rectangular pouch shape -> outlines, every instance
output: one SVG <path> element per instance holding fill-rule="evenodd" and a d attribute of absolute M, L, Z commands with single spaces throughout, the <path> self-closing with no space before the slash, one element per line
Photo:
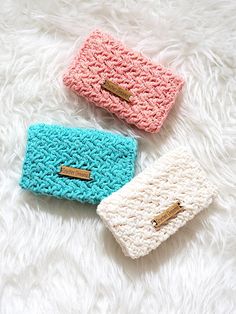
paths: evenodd
<path fill-rule="evenodd" d="M 39 124 L 28 127 L 28 139 L 22 175 L 20 183 L 21 187 L 36 193 L 96 204 L 131 180 L 134 174 L 137 145 L 136 139 L 112 133 L 91 129 L 73 128 L 54 125 Z"/>
<path fill-rule="evenodd" d="M 111 112 L 128 123 L 135 125 L 139 128 L 149 132 L 155 133 L 159 131 L 170 110 L 175 102 L 177 96 L 183 85 L 183 79 L 170 70 L 159 64 L 155 64 L 146 57 L 125 47 L 121 42 L 113 38 L 109 35 L 96 30 L 87 38 L 66 72 L 63 79 L 66 86 L 79 95 L 84 97 L 90 102 Z"/>
<path fill-rule="evenodd" d="M 101 202 L 97 209 L 98 214 L 113 234 L 116 239 L 121 246 L 125 255 L 133 258 L 137 258 L 146 255 L 152 250 L 156 249 L 159 245 L 183 226 L 197 214 L 211 203 L 216 193 L 216 189 L 208 180 L 205 174 L 198 163 L 187 150 L 183 148 L 179 148 L 164 155 L 150 167 L 149 167 L 120 189 Z"/>

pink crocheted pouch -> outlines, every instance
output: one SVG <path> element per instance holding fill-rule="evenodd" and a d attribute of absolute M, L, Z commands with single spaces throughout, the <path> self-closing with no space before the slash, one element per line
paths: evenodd
<path fill-rule="evenodd" d="M 73 91 L 98 106 L 104 108 L 129 123 L 135 125 L 139 128 L 149 132 L 158 132 L 162 125 L 175 101 L 175 100 L 183 85 L 183 79 L 161 65 L 152 63 L 150 60 L 142 55 L 127 48 L 120 42 L 116 40 L 109 35 L 96 30 L 87 38 L 79 52 L 75 57 L 64 76 L 64 83 Z"/>

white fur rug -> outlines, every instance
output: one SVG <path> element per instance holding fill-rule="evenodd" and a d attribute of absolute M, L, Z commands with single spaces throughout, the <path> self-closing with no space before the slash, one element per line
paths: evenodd
<path fill-rule="evenodd" d="M 69 313 L 133 314 L 172 313 L 236 313 L 236 232 L 235 177 L 233 170 L 233 158 L 235 161 L 236 85 L 236 1 L 198 0 L 137 1 L 131 0 L 114 1 L 102 0 L 83 1 L 57 0 L 1 0 L 0 19 L 0 87 L 1 91 L 0 116 L 0 207 L 0 314 Z M 24 152 L 27 126 L 35 122 L 55 123 L 70 126 L 99 128 L 136 136 L 139 141 L 138 172 L 166 152 L 180 145 L 185 145 L 190 148 L 219 189 L 219 196 L 211 207 L 200 214 L 153 253 L 137 261 L 124 257 L 119 246 L 95 213 L 95 207 L 69 201 L 37 196 L 23 190 L 18 186 Z M 185 78 L 186 83 L 183 93 L 160 133 L 156 135 L 145 134 L 132 128 L 102 110 L 88 104 L 64 88 L 61 79 L 64 69 L 86 35 L 95 28 L 102 28 L 122 40 L 129 46 L 173 69 Z"/>

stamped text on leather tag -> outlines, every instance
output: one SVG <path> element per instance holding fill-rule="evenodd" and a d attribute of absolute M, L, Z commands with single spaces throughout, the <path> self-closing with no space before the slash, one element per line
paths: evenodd
<path fill-rule="evenodd" d="M 171 219 L 176 217 L 176 215 L 184 210 L 183 207 L 180 206 L 180 202 L 176 202 L 168 208 L 163 212 L 158 215 L 151 221 L 153 225 L 157 230 L 162 226 L 166 224 Z"/>
<path fill-rule="evenodd" d="M 90 175 L 91 171 L 82 169 L 76 168 L 65 166 L 62 165 L 59 174 L 61 175 L 70 177 L 75 178 L 86 180 L 91 180 Z"/>
<path fill-rule="evenodd" d="M 105 82 L 101 85 L 102 87 L 103 88 L 109 91 L 119 97 L 127 101 L 129 101 L 130 96 L 132 96 L 132 93 L 131 93 L 127 90 L 123 88 L 117 84 L 109 80 L 105 80 Z"/>

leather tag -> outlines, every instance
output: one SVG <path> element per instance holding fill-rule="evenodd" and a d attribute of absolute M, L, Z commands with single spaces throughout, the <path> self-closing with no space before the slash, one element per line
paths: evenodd
<path fill-rule="evenodd" d="M 164 211 L 155 217 L 154 218 L 152 221 L 153 226 L 157 229 L 158 229 L 162 226 L 166 224 L 169 220 L 176 217 L 178 213 L 182 212 L 184 209 L 181 207 L 179 202 L 176 202 Z"/>
<path fill-rule="evenodd" d="M 75 178 L 86 180 L 91 180 L 90 175 L 91 171 L 82 169 L 76 168 L 65 166 L 62 165 L 59 174 L 65 176 Z"/>
<path fill-rule="evenodd" d="M 131 93 L 127 90 L 123 88 L 117 84 L 109 80 L 105 80 L 105 82 L 101 85 L 102 87 L 103 88 L 109 91 L 119 97 L 123 99 L 124 100 L 129 101 L 130 96 L 132 96 L 132 93 Z"/>

